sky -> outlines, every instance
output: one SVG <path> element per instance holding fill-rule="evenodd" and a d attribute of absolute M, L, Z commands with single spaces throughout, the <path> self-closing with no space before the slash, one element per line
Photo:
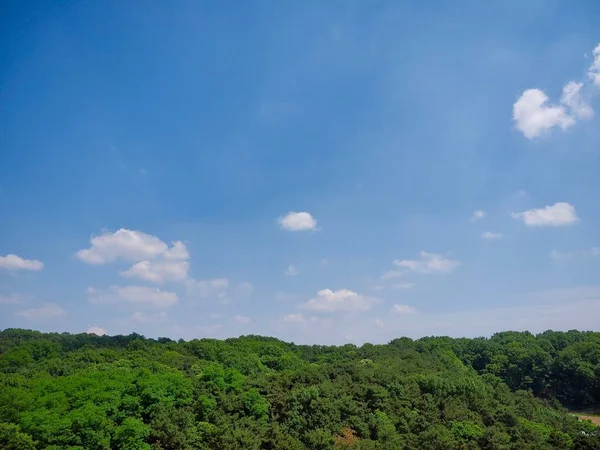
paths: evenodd
<path fill-rule="evenodd" d="M 383 343 L 400 336 L 487 336 L 502 330 L 600 330 L 600 31 L 600 3 L 594 0 L 571 3 L 557 0 L 422 2 L 370 1 L 242 2 L 82 1 L 9 0 L 0 2 L 0 329 L 16 327 L 56 332 L 126 334 L 189 339 L 259 334 L 307 344 Z"/>

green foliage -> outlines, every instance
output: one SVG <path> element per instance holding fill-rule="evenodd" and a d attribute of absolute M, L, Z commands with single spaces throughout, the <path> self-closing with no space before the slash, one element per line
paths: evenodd
<path fill-rule="evenodd" d="M 34 450 L 36 447 L 31 437 L 21 431 L 18 425 L 6 423 L 0 423 L 0 447 L 4 450 Z"/>
<path fill-rule="evenodd" d="M 300 346 L 261 336 L 248 336 L 222 341 L 211 339 L 175 342 L 166 338 L 155 340 L 136 335 L 107 337 L 61 334 L 12 329 L 0 331 L 0 448 L 26 450 L 49 449 L 198 450 L 273 450 L 330 449 L 393 450 L 427 449 L 434 450 L 600 450 L 600 429 L 591 423 L 579 421 L 560 405 L 587 409 L 600 404 L 600 334 L 587 332 L 499 333 L 488 339 L 455 339 L 434 336 L 415 341 L 400 337 L 386 345 Z"/>

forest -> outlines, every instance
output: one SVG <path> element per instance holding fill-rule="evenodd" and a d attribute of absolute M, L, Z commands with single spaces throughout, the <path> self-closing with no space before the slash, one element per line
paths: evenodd
<path fill-rule="evenodd" d="M 41 332 L 8 328 L 0 332 L 0 446 L 3 450 L 116 449 L 136 450 L 183 449 L 275 449 L 294 450 L 299 449 L 547 450 L 600 450 L 600 427 L 577 417 L 572 411 L 595 411 L 600 404 L 600 332 L 502 332 L 487 338 L 428 337 L 420 339 L 398 338 L 384 345 L 301 346 L 268 337 L 245 336 L 223 340 L 205 339 L 175 341 L 168 338 L 149 339 L 137 334 L 114 336 Z"/>

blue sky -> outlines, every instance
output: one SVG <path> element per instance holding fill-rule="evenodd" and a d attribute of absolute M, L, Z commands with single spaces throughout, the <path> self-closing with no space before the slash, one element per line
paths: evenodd
<path fill-rule="evenodd" d="M 561 1 L 443 2 L 197 2 L 193 1 L 61 2 L 41 1 L 2 1 L 0 11 L 0 328 L 21 327 L 52 331 L 126 333 L 175 337 L 226 337 L 252 333 L 275 336 L 301 343 L 384 342 L 395 337 L 432 335 L 479 336 L 507 329 L 598 329 L 600 313 L 600 129 L 596 109 L 600 108 L 600 36 L 597 25 L 600 6 L 596 1 L 579 1 L 578 8 Z"/>

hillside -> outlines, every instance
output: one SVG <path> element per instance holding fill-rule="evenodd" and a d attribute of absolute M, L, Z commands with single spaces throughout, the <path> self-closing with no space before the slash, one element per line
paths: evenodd
<path fill-rule="evenodd" d="M 18 328 L 0 331 L 0 448 L 7 449 L 335 449 L 422 449 L 426 450 L 479 449 L 558 449 L 600 449 L 600 432 L 591 422 L 579 420 L 566 409 L 592 409 L 600 405 L 600 333 L 587 332 L 499 333 L 488 339 L 399 338 L 385 345 L 301 346 L 266 337 L 250 336 L 224 340 L 203 339 L 186 342 L 163 338 L 152 340 L 136 334 L 112 337 L 83 334 L 47 334 Z"/>

